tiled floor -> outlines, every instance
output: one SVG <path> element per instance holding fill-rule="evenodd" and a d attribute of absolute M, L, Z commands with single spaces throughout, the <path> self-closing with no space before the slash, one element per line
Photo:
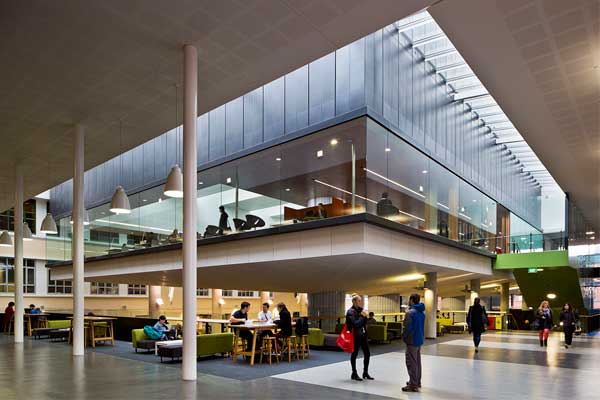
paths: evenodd
<path fill-rule="evenodd" d="M 350 370 L 347 354 L 314 351 L 314 360 L 270 367 L 252 367 L 242 363 L 234 365 L 228 360 L 206 360 L 198 363 L 200 373 L 198 383 L 183 384 L 180 379 L 180 364 L 164 365 L 155 362 L 153 354 L 146 357 L 130 357 L 133 350 L 127 345 L 88 351 L 84 358 L 73 358 L 66 344 L 29 340 L 21 345 L 15 345 L 10 337 L 0 335 L 0 399 L 118 399 L 255 399 L 383 399 L 387 398 L 452 399 L 577 399 L 593 398 L 592 385 L 600 379 L 600 337 L 577 338 L 569 351 L 561 347 L 560 334 L 551 336 L 548 349 L 541 349 L 536 343 L 537 338 L 531 334 L 488 333 L 484 336 L 479 355 L 475 354 L 467 335 L 450 335 L 427 344 L 423 349 L 423 388 L 421 393 L 405 394 L 400 390 L 407 378 L 402 347 L 397 344 L 375 347 L 371 363 L 371 373 L 377 380 L 370 382 L 350 382 L 349 377 Z"/>

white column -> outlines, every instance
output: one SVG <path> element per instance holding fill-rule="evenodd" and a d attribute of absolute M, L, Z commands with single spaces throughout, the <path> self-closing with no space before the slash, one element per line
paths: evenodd
<path fill-rule="evenodd" d="M 432 339 L 437 337 L 437 272 L 430 272 L 425 274 L 425 288 L 424 292 L 425 318 L 425 338 Z"/>
<path fill-rule="evenodd" d="M 480 279 L 472 279 L 470 282 L 470 293 L 466 293 L 465 298 L 465 310 L 468 311 L 469 307 L 473 304 L 475 297 L 479 297 L 480 289 Z"/>
<path fill-rule="evenodd" d="M 507 328 L 510 299 L 510 282 L 506 282 L 501 284 L 501 293 L 500 311 L 506 313 L 502 317 L 502 328 L 505 329 Z"/>
<path fill-rule="evenodd" d="M 23 274 L 23 205 L 24 199 L 23 178 L 22 169 L 18 166 L 16 170 L 15 191 L 14 226 L 14 273 L 15 295 L 14 337 L 15 343 L 23 343 L 24 339 L 24 310 L 25 306 L 24 301 L 23 285 L 24 281 Z"/>
<path fill-rule="evenodd" d="M 182 375 L 183 380 L 197 380 L 197 366 L 196 315 L 197 305 L 196 301 L 197 279 L 197 147 L 196 131 L 197 109 L 197 62 L 198 56 L 197 49 L 191 45 L 185 45 L 183 49 L 184 53 L 184 110 L 183 133 L 183 183 L 184 187 L 183 208 L 183 342 Z"/>
<path fill-rule="evenodd" d="M 84 136 L 85 132 L 83 126 L 77 125 L 74 131 L 73 194 L 72 220 L 73 218 L 72 253 L 73 279 L 72 283 L 73 297 L 73 345 L 72 350 L 73 356 L 83 356 L 85 343 L 84 332 L 84 230 L 83 222 L 84 218 Z"/>
<path fill-rule="evenodd" d="M 149 317 L 156 319 L 160 316 L 160 308 L 159 299 L 161 299 L 161 294 L 162 286 L 155 286 L 151 285 L 148 286 L 149 296 Z"/>
<path fill-rule="evenodd" d="M 261 291 L 260 293 L 261 301 L 261 305 L 269 301 L 270 299 L 270 292 L 266 291 Z"/>

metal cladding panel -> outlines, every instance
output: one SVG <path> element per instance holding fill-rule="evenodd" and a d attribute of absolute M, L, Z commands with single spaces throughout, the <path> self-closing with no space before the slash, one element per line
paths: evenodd
<path fill-rule="evenodd" d="M 395 127 L 399 126 L 399 79 L 399 36 L 393 24 L 383 29 L 383 34 L 382 38 L 383 44 L 383 117 Z"/>
<path fill-rule="evenodd" d="M 309 95 L 309 124 L 315 124 L 335 117 L 335 59 L 335 53 L 331 53 L 309 64 L 309 87 L 308 91 Z"/>
<path fill-rule="evenodd" d="M 250 148 L 263 142 L 263 88 L 261 87 L 243 96 L 243 148 Z M 283 107 L 281 113 L 281 125 L 283 125 Z"/>
<path fill-rule="evenodd" d="M 166 157 L 167 153 L 166 144 L 166 140 L 167 140 L 165 135 L 162 135 L 154 139 L 155 145 L 154 151 L 155 171 L 155 179 L 158 179 L 162 177 L 167 175 L 171 167 L 167 165 L 167 161 Z"/>
<path fill-rule="evenodd" d="M 271 82 L 264 86 L 264 133 L 263 140 L 267 141 L 284 135 L 285 128 L 285 83 L 285 77 L 283 77 Z"/>
<path fill-rule="evenodd" d="M 304 66 L 290 73 L 285 76 L 285 134 L 290 133 L 306 127 L 309 123 L 308 114 L 308 66 Z"/>
<path fill-rule="evenodd" d="M 335 88 L 335 96 L 336 116 L 350 111 L 365 106 L 365 39 L 363 38 L 352 43 L 336 51 Z"/>
<path fill-rule="evenodd" d="M 223 105 L 209 112 L 209 160 L 214 160 L 225 156 L 225 106 Z"/>
<path fill-rule="evenodd" d="M 138 187 L 143 185 L 143 149 L 140 145 L 132 150 L 133 163 L 132 168 L 133 186 Z"/>
<path fill-rule="evenodd" d="M 143 183 L 150 182 L 154 180 L 155 174 L 155 169 L 154 146 L 154 140 L 151 140 L 143 144 Z"/>
<path fill-rule="evenodd" d="M 226 133 L 225 150 L 227 155 L 233 154 L 243 149 L 243 138 L 244 107 L 243 106 L 244 102 L 243 97 L 239 97 L 226 104 Z"/>
<path fill-rule="evenodd" d="M 206 113 L 197 118 L 197 150 L 198 164 L 206 163 L 209 159 L 209 120 L 208 113 Z"/>
<path fill-rule="evenodd" d="M 366 104 L 380 115 L 383 114 L 383 35 L 383 31 L 379 30 L 366 37 L 365 50 L 366 55 L 365 68 L 365 80 Z"/>

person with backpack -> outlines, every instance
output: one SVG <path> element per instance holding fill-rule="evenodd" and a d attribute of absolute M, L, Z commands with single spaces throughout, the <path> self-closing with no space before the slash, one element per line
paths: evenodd
<path fill-rule="evenodd" d="M 565 342 L 564 346 L 567 350 L 572 344 L 573 335 L 576 329 L 578 318 L 577 314 L 569 303 L 565 303 L 560 313 L 559 319 L 564 331 L 565 338 Z"/>
<path fill-rule="evenodd" d="M 479 297 L 475 297 L 473 305 L 469 307 L 467 318 L 468 330 L 473 336 L 473 340 L 475 348 L 475 353 L 478 353 L 478 348 L 481 340 L 481 336 L 488 326 L 488 321 L 486 312 L 485 307 L 481 306 Z"/>
<path fill-rule="evenodd" d="M 171 340 L 175 339 L 175 327 L 171 328 L 169 327 L 168 322 L 165 316 L 161 314 L 158 321 L 153 327 L 157 332 L 161 335 L 160 340 Z"/>
<path fill-rule="evenodd" d="M 539 336 L 540 347 L 547 347 L 547 343 L 550 329 L 552 329 L 553 325 L 553 319 L 552 312 L 549 306 L 549 301 L 542 301 L 536 313 L 536 323 Z"/>
<path fill-rule="evenodd" d="M 346 326 L 342 329 L 352 330 L 354 338 L 354 350 L 351 355 L 351 367 L 352 369 L 351 380 L 362 381 L 363 379 L 370 380 L 375 379 L 369 375 L 368 371 L 370 359 L 370 352 L 368 343 L 367 328 L 366 323 L 368 315 L 366 311 L 363 308 L 363 300 L 361 296 L 357 294 L 352 294 L 352 306 L 346 311 Z M 358 375 L 356 367 L 356 360 L 360 349 L 362 349 L 364 358 L 363 361 L 363 371 L 362 378 Z"/>
<path fill-rule="evenodd" d="M 403 339 L 406 344 L 406 364 L 409 376 L 409 380 L 401 390 L 405 392 L 418 392 L 421 385 L 421 358 L 420 349 L 424 342 L 424 334 L 425 308 L 424 304 L 420 302 L 420 294 L 412 294 L 409 298 L 409 310 L 406 312 L 403 323 L 404 330 L 403 335 Z"/>

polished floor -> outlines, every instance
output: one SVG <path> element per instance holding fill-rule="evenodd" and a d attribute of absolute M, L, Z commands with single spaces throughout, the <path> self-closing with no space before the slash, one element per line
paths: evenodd
<path fill-rule="evenodd" d="M 398 344 L 375 346 L 371 363 L 371 373 L 377 380 L 370 382 L 349 382 L 349 365 L 346 355 L 338 352 L 314 351 L 311 362 L 252 367 L 244 363 L 234 365 L 228 360 L 205 360 L 198 363 L 199 382 L 182 384 L 180 364 L 159 364 L 153 355 L 130 356 L 134 351 L 127 345 L 91 350 L 82 358 L 71 358 L 69 345 L 28 339 L 23 345 L 15 345 L 10 337 L 0 335 L 0 400 L 23 399 L 166 399 L 391 399 L 536 399 L 593 398 L 592 386 L 600 379 L 600 336 L 577 338 L 572 349 L 563 349 L 560 334 L 551 335 L 548 349 L 540 348 L 533 334 L 489 333 L 484 336 L 478 355 L 474 353 L 470 340 L 466 335 L 449 335 L 436 341 L 428 341 L 423 350 L 423 390 L 419 393 L 406 394 L 400 391 L 407 378 L 402 347 Z"/>

